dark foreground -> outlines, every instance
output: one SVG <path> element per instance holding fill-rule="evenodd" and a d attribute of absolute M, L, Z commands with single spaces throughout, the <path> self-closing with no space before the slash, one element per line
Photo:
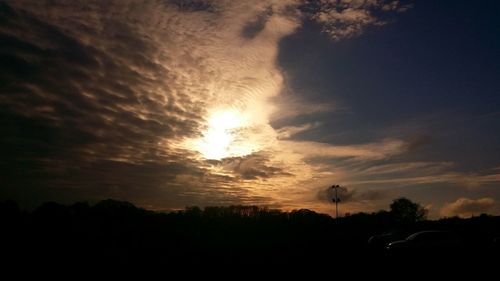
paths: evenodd
<path fill-rule="evenodd" d="M 66 206 L 48 202 L 30 213 L 20 211 L 15 202 L 3 202 L 0 207 L 2 268 L 12 268 L 16 267 L 54 269 L 62 268 L 88 271 L 101 268 L 123 270 L 142 268 L 169 270 L 210 268 L 215 269 L 262 269 L 289 272 L 298 269 L 311 270 L 329 275 L 354 267 L 361 270 L 350 274 L 364 273 L 368 270 L 391 272 L 402 268 L 419 271 L 434 268 L 458 271 L 466 269 L 484 272 L 492 270 L 499 266 L 500 245 L 500 217 L 484 215 L 468 219 L 453 218 L 436 221 L 425 221 L 412 223 L 395 221 L 388 213 L 358 214 L 336 220 L 330 217 L 307 210 L 299 210 L 288 213 L 250 206 L 212 207 L 201 210 L 195 207 L 179 212 L 165 214 L 143 210 L 125 202 L 106 200 L 93 206 L 83 203 Z M 393 244 L 391 249 L 386 249 L 389 242 L 403 240 L 411 234 L 429 230 L 434 231 L 413 241 Z"/>

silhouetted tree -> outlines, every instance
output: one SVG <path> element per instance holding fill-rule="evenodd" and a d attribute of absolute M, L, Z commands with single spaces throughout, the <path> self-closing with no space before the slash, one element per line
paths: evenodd
<path fill-rule="evenodd" d="M 459 250 L 473 253 L 477 257 L 484 252 L 486 257 L 499 250 L 500 216 L 490 216 L 486 215 L 465 219 L 457 217 L 434 221 L 419 221 L 425 218 L 426 211 L 422 206 L 405 198 L 398 198 L 392 202 L 390 210 L 371 213 L 357 213 L 335 220 L 329 216 L 305 209 L 286 211 L 256 206 L 218 206 L 201 208 L 193 206 L 181 211 L 167 213 L 148 211 L 127 202 L 106 199 L 94 205 L 82 202 L 67 206 L 52 202 L 46 203 L 31 212 L 24 211 L 13 201 L 0 202 L 0 246 L 2 253 L 13 264 L 26 263 L 30 265 L 44 263 L 48 265 L 59 264 L 69 267 L 73 264 L 117 266 L 141 266 L 176 267 L 188 263 L 198 265 L 214 265 L 227 264 L 248 266 L 249 264 L 260 265 L 279 264 L 302 265 L 307 262 L 315 266 L 331 266 L 332 259 L 324 258 L 324 254 L 334 253 L 348 260 L 361 259 L 372 264 L 374 260 L 393 262 L 391 256 L 386 254 L 386 247 L 389 242 L 403 239 L 416 232 L 428 230 L 442 230 L 456 233 L 467 247 Z"/>
<path fill-rule="evenodd" d="M 400 222 L 409 223 L 425 220 L 427 215 L 427 210 L 419 204 L 412 201 L 404 197 L 402 197 L 394 200 L 393 201 L 390 206 L 390 212 L 396 221 Z"/>
<path fill-rule="evenodd" d="M 16 202 L 11 200 L 7 200 L 7 201 L 0 202 L 0 218 L 3 222 L 8 221 L 13 221 L 18 219 L 21 213 L 20 210 L 19 206 Z"/>
<path fill-rule="evenodd" d="M 184 212 L 186 216 L 193 218 L 200 218 L 202 215 L 202 210 L 197 206 L 189 206 L 185 208 Z"/>

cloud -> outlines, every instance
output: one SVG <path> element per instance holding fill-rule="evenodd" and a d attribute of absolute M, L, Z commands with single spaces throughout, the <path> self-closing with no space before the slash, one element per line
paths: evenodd
<path fill-rule="evenodd" d="M 247 23 L 246 24 L 243 29 L 242 32 L 243 37 L 250 39 L 254 38 L 258 34 L 265 29 L 265 26 L 270 16 L 272 16 L 272 9 L 268 9 L 259 14 L 256 19 L 253 20 Z"/>
<path fill-rule="evenodd" d="M 302 100 L 296 96 L 289 94 L 283 94 L 272 98 L 271 103 L 273 107 L 273 110 L 270 118 L 273 123 L 278 123 L 280 122 L 292 120 L 297 117 L 309 116 L 321 114 L 335 111 L 340 110 L 333 102 L 329 101 L 328 102 L 316 103 Z"/>
<path fill-rule="evenodd" d="M 279 93 L 283 79 L 275 64 L 279 40 L 292 32 L 299 25 L 298 18 L 285 10 L 293 1 L 260 1 L 253 3 L 221 1 L 61 1 L 50 2 L 12 1 L 0 4 L 2 22 L 0 28 L 2 64 L 0 68 L 1 84 L 0 112 L 2 119 L 3 137 L 1 141 L 4 194 L 19 194 L 29 186 L 36 185 L 45 190 L 39 200 L 53 196 L 50 187 L 75 189 L 79 192 L 59 192 L 75 199 L 79 198 L 116 196 L 133 201 L 151 201 L 168 206 L 202 198 L 205 203 L 258 199 L 244 189 L 230 191 L 225 187 L 236 182 L 235 177 L 225 177 L 212 172 L 210 163 L 201 158 L 198 152 L 183 146 L 186 140 L 200 138 L 205 130 L 210 112 L 232 107 L 248 117 L 259 111 L 258 117 L 251 120 L 239 132 L 238 139 L 250 139 L 257 143 L 274 134 L 267 122 L 271 110 L 266 110 L 266 100 Z M 244 178 L 258 178 L 280 172 L 271 167 L 265 172 L 259 161 L 244 159 L 232 172 Z M 189 192 L 181 189 L 179 184 L 189 184 Z M 196 179 L 196 183 L 189 183 L 184 179 Z"/>
<path fill-rule="evenodd" d="M 427 145 L 431 144 L 433 140 L 431 136 L 427 135 L 419 135 L 412 138 L 412 139 L 408 141 L 407 148 L 408 150 L 413 151 L 418 150 L 418 149 Z"/>
<path fill-rule="evenodd" d="M 498 184 L 500 181 L 500 176 L 497 174 L 490 174 L 459 172 L 452 169 L 455 165 L 442 165 L 437 163 L 424 166 L 409 164 L 400 164 L 403 168 L 399 171 L 396 169 L 389 173 L 382 172 L 366 173 L 365 172 L 359 173 L 353 170 L 351 172 L 355 180 L 349 182 L 350 184 L 361 185 L 375 185 L 396 186 L 400 187 L 430 184 L 439 184 L 444 183 L 451 184 L 458 187 L 471 190 L 477 189 L 484 186 Z M 375 165 L 375 170 L 379 169 Z"/>
<path fill-rule="evenodd" d="M 269 178 L 280 176 L 292 176 L 281 168 L 275 167 L 269 164 L 269 156 L 262 152 L 240 157 L 225 158 L 219 161 L 215 161 L 214 169 L 218 169 L 222 172 L 230 172 L 230 175 L 236 176 L 244 180 L 253 180 L 258 179 L 265 180 Z"/>
<path fill-rule="evenodd" d="M 308 123 L 298 126 L 286 126 L 281 128 L 277 130 L 277 134 L 278 134 L 277 138 L 281 140 L 288 139 L 295 135 L 317 127 L 319 126 L 319 123 Z"/>
<path fill-rule="evenodd" d="M 395 0 L 388 1 L 380 0 L 358 1 L 359 0 L 321 0 L 319 1 L 307 1 L 304 10 L 310 14 L 311 18 L 323 26 L 323 31 L 330 35 L 333 39 L 338 40 L 343 38 L 347 38 L 360 35 L 366 27 L 371 26 L 384 25 L 389 21 L 386 17 L 391 14 L 404 12 L 411 8 L 413 4 L 403 4 L 399 1 Z M 383 18 L 380 14 L 385 14 Z"/>
<path fill-rule="evenodd" d="M 452 168 L 456 165 L 450 162 L 404 162 L 402 163 L 396 163 L 384 164 L 362 168 L 359 169 L 359 174 L 372 175 L 387 175 L 393 177 L 400 175 L 411 174 L 417 171 L 421 175 L 432 175 L 439 174 Z"/>
<path fill-rule="evenodd" d="M 334 40 L 359 34 L 368 26 L 388 22 L 384 15 L 398 13 L 409 7 L 395 1 L 208 1 L 203 0 L 181 1 L 70 1 L 58 0 L 52 1 L 3 1 L 0 5 L 0 92 L 0 124 L 2 128 L 0 142 L 1 196 L 29 200 L 77 200 L 113 197 L 156 208 L 181 208 L 186 205 L 235 204 L 266 204 L 288 208 L 324 208 L 317 201 L 318 190 L 335 182 L 349 186 L 351 192 L 344 195 L 354 211 L 361 208 L 355 202 L 379 202 L 386 192 L 363 189 L 368 186 L 392 188 L 430 183 L 495 184 L 500 181 L 496 173 L 462 173 L 453 171 L 455 164 L 446 162 L 405 162 L 402 158 L 407 152 L 429 143 L 429 138 L 423 137 L 407 141 L 389 136 L 359 144 L 342 144 L 293 139 L 300 133 L 319 128 L 320 124 L 313 122 L 294 123 L 295 118 L 339 110 L 334 102 L 318 104 L 306 102 L 288 94 L 285 71 L 277 65 L 280 40 L 294 33 L 308 18 L 317 21 Z M 239 125 L 230 128 L 231 146 L 220 160 L 206 159 L 201 151 L 190 144 L 205 139 L 215 113 L 235 111 L 241 118 Z"/>
<path fill-rule="evenodd" d="M 444 206 L 441 210 L 441 215 L 446 217 L 455 216 L 468 217 L 473 215 L 477 215 L 490 212 L 496 206 L 497 202 L 492 198 L 468 199 L 470 198 L 460 198 L 453 202 L 449 203 L 444 205 Z"/>
<path fill-rule="evenodd" d="M 400 153 L 404 151 L 405 144 L 404 141 L 393 139 L 386 139 L 381 141 L 367 144 L 353 145 L 335 145 L 324 143 L 305 141 L 281 141 L 282 146 L 294 153 L 298 153 L 302 155 L 306 158 L 346 158 L 362 160 L 374 160 L 383 159 Z"/>

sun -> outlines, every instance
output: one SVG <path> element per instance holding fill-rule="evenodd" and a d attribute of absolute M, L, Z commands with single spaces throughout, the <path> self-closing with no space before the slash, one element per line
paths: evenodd
<path fill-rule="evenodd" d="M 213 113 L 208 120 L 208 127 L 203 135 L 203 139 L 198 142 L 197 150 L 207 159 L 213 159 L 218 160 L 229 156 L 229 149 L 235 138 L 234 134 L 236 129 L 243 125 L 241 118 L 236 110 L 226 110 Z"/>
<path fill-rule="evenodd" d="M 203 133 L 203 137 L 194 143 L 194 148 L 206 159 L 220 160 L 220 159 L 228 157 L 240 156 L 248 153 L 240 146 L 239 136 L 246 125 L 245 119 L 242 113 L 234 109 L 226 109 L 224 110 L 218 110 L 213 112 L 208 119 L 207 129 Z"/>
<path fill-rule="evenodd" d="M 260 124 L 255 112 L 250 110 L 244 111 L 232 108 L 218 108 L 210 110 L 205 121 L 205 128 L 200 137 L 192 139 L 188 139 L 183 142 L 182 147 L 198 152 L 201 158 L 211 160 L 220 160 L 224 158 L 246 156 L 264 149 L 273 137 L 272 131 L 274 132 L 270 126 Z"/>

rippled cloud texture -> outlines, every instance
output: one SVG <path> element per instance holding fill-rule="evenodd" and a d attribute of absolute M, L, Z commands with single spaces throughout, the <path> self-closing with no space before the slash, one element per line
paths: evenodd
<path fill-rule="evenodd" d="M 307 21 L 317 22 L 334 41 L 361 34 L 366 26 L 386 24 L 377 15 L 387 13 L 398 14 L 412 7 L 395 1 L 194 1 L 72 1 L 10 1 L 0 4 L 1 74 L 0 118 L 2 123 L 2 194 L 34 204 L 44 200 L 96 200 L 109 197 L 127 200 L 151 209 L 176 209 L 187 205 L 260 204 L 285 208 L 311 208 L 324 211 L 331 205 L 318 197 L 318 192 L 333 182 L 347 183 L 355 187 L 380 181 L 389 186 L 391 181 L 384 175 L 420 171 L 421 177 L 405 176 L 403 181 L 454 181 L 462 176 L 450 171 L 451 163 L 414 163 L 373 165 L 412 149 L 411 141 L 389 137 L 364 144 L 342 145 L 293 139 L 296 134 L 317 127 L 319 123 L 297 124 L 276 128 L 271 127 L 272 121 L 336 109 L 329 105 L 302 104 L 298 101 L 275 102 L 287 88 L 283 72 L 277 64 L 280 40 L 294 33 Z M 369 210 L 372 206 L 367 201 L 387 198 L 382 192 L 370 193 L 356 192 L 353 198 L 360 197 Z M 227 134 L 226 145 L 219 142 L 218 133 Z M 433 175 L 444 172 L 444 176 L 437 180 Z M 361 205 L 353 205 L 351 210 L 361 210 Z M 226 120 L 238 119 L 234 125 Z"/>

